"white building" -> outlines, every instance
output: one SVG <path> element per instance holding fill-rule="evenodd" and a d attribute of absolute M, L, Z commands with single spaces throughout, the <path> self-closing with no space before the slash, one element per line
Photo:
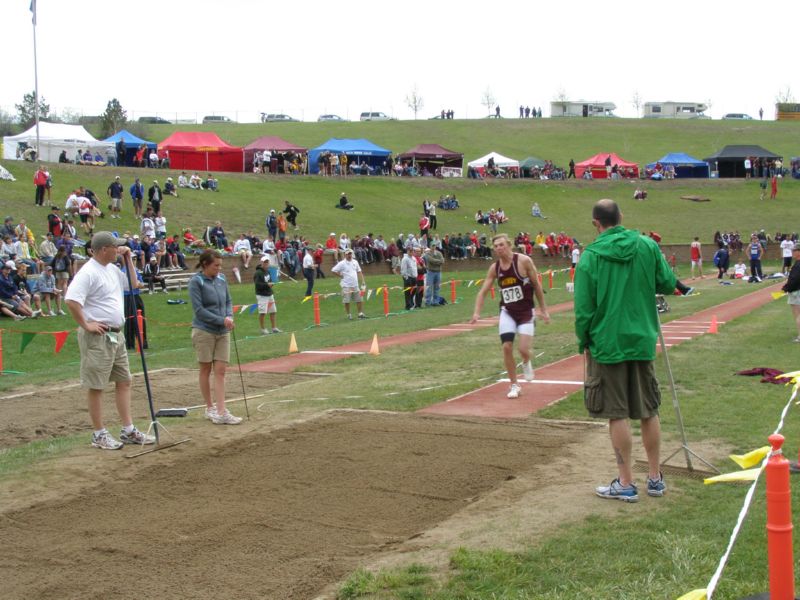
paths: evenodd
<path fill-rule="evenodd" d="M 579 100 L 577 101 L 552 101 L 550 105 L 550 111 L 551 117 L 617 117 L 613 112 L 616 108 L 616 104 L 609 102 L 592 102 Z"/>
<path fill-rule="evenodd" d="M 646 102 L 644 105 L 644 118 L 666 118 L 689 119 L 701 119 L 710 118 L 703 113 L 709 108 L 706 104 L 690 102 L 680 102 L 667 101 L 663 102 Z"/>

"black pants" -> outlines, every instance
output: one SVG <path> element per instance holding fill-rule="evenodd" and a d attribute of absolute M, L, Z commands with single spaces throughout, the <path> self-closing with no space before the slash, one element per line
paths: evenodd
<path fill-rule="evenodd" d="M 416 278 L 412 277 L 404 277 L 403 281 L 405 304 L 405 310 L 411 310 L 414 306 L 415 288 L 417 284 Z"/>
<path fill-rule="evenodd" d="M 137 315 L 137 310 L 142 310 L 142 332 L 143 348 L 147 350 L 148 346 L 146 332 L 145 307 L 140 295 L 136 294 L 134 295 L 128 295 L 124 296 L 125 315 L 125 329 L 126 347 L 131 350 L 136 348 L 137 341 L 136 326 L 135 320 Z"/>
<path fill-rule="evenodd" d="M 750 262 L 751 277 L 756 278 L 763 279 L 763 275 L 761 261 L 760 259 L 751 259 Z"/>
<path fill-rule="evenodd" d="M 44 202 L 46 187 L 45 185 L 37 185 L 35 193 L 35 205 L 39 206 L 43 206 Z"/>
<path fill-rule="evenodd" d="M 303 275 L 307 282 L 307 286 L 305 296 L 311 296 L 313 291 L 315 276 L 315 270 L 312 268 L 303 268 Z"/>
<path fill-rule="evenodd" d="M 435 214 L 429 216 L 430 222 L 430 229 L 436 230 L 437 228 L 437 218 Z"/>
<path fill-rule="evenodd" d="M 146 275 L 142 277 L 148 285 L 149 290 L 151 293 L 154 291 L 155 283 L 160 283 L 162 291 L 166 291 L 166 281 L 165 277 L 158 275 Z"/>

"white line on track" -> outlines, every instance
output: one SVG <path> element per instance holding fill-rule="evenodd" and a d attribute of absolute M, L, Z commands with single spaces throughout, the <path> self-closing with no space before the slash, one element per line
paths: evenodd
<path fill-rule="evenodd" d="M 301 354 L 311 354 L 334 355 L 361 355 L 366 354 L 366 352 L 360 351 L 336 351 L 314 350 L 308 350 L 306 351 L 302 351 Z"/>

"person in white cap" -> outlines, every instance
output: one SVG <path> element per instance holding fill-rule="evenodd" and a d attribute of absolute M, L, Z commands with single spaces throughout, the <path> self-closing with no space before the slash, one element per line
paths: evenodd
<path fill-rule="evenodd" d="M 271 261 L 269 255 L 263 255 L 254 272 L 254 278 L 255 290 L 258 308 L 259 322 L 260 329 L 262 334 L 266 335 L 270 333 L 279 333 L 282 331 L 276 327 L 276 312 L 277 312 L 273 288 L 274 284 L 271 280 L 269 269 Z M 265 314 L 269 315 L 271 330 L 265 328 Z"/>
<path fill-rule="evenodd" d="M 332 272 L 339 276 L 342 296 L 342 300 L 345 310 L 348 319 L 352 320 L 352 316 L 350 306 L 351 302 L 356 302 L 359 319 L 365 319 L 366 315 L 363 312 L 363 307 L 362 294 L 366 287 L 363 273 L 358 263 L 354 258 L 354 253 L 352 249 L 347 249 L 344 253 L 344 260 L 340 261 L 332 268 Z M 361 286 L 359 290 L 359 279 Z"/>
<path fill-rule="evenodd" d="M 125 319 L 123 301 L 124 275 L 114 264 L 118 255 L 123 258 L 129 273 L 134 273 L 130 250 L 125 244 L 125 239 L 115 237 L 111 232 L 96 232 L 91 240 L 92 256 L 76 274 L 66 293 L 65 299 L 68 309 L 79 326 L 78 333 L 78 343 L 81 357 L 80 376 L 82 386 L 86 388 L 89 413 L 94 431 L 91 442 L 94 447 L 109 450 L 119 449 L 125 444 L 151 444 L 155 442 L 154 437 L 140 432 L 133 424 L 130 407 L 131 391 L 131 377 L 123 330 Z M 111 380 L 115 383 L 115 395 L 116 405 L 123 427 L 120 434 L 120 440 L 115 439 L 103 425 L 102 404 L 104 389 Z"/>

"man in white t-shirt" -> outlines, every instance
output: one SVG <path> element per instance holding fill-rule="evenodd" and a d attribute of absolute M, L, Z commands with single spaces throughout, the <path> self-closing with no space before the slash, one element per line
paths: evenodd
<path fill-rule="evenodd" d="M 580 250 L 578 244 L 576 243 L 572 250 L 571 255 L 572 268 L 575 269 L 580 258 Z"/>
<path fill-rule="evenodd" d="M 345 258 L 339 262 L 332 268 L 332 272 L 341 278 L 340 284 L 342 292 L 342 300 L 345 310 L 348 319 L 352 319 L 350 304 L 356 302 L 359 320 L 367 317 L 363 312 L 363 308 L 362 293 L 366 287 L 363 273 L 357 261 L 353 260 L 354 253 L 352 249 L 347 249 L 344 254 Z M 362 287 L 359 290 L 359 279 Z"/>
<path fill-rule="evenodd" d="M 82 386 L 87 389 L 89 415 L 93 425 L 92 446 L 103 449 L 114 450 L 121 448 L 124 444 L 151 444 L 155 442 L 154 437 L 141 433 L 133 424 L 130 408 L 131 388 L 131 378 L 123 330 L 125 321 L 123 298 L 124 275 L 114 264 L 118 256 L 122 257 L 129 273 L 134 273 L 130 250 L 123 238 L 116 238 L 109 232 L 96 232 L 91 241 L 93 256 L 76 274 L 65 295 L 67 307 L 78 325 L 78 342 L 81 356 L 80 377 Z M 123 425 L 119 442 L 103 427 L 102 411 L 103 392 L 110 380 L 116 383 L 115 397 L 118 413 Z"/>
<path fill-rule="evenodd" d="M 782 252 L 783 264 L 782 272 L 787 275 L 792 265 L 792 255 L 794 244 L 787 236 L 781 241 L 780 246 Z"/>

